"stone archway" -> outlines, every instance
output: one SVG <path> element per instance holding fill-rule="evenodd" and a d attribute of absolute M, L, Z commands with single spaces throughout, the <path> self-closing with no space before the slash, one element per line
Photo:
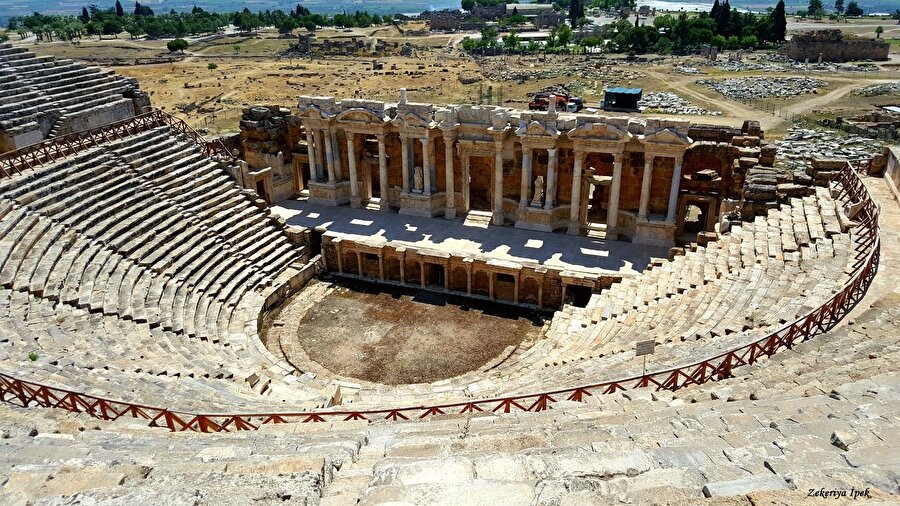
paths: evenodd
<path fill-rule="evenodd" d="M 485 296 L 490 296 L 490 274 L 482 270 L 478 270 L 473 273 L 472 280 L 472 293 Z"/>

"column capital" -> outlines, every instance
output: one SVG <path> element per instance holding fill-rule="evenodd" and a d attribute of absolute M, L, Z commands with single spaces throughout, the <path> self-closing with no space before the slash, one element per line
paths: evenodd
<path fill-rule="evenodd" d="M 421 137 L 420 140 L 423 145 L 425 145 L 429 144 L 430 140 L 430 138 L 426 136 L 427 137 Z"/>
<path fill-rule="evenodd" d="M 547 148 L 548 153 L 550 156 L 554 156 L 557 154 L 558 148 L 554 147 L 550 148 Z"/>
<path fill-rule="evenodd" d="M 382 133 L 378 133 L 380 134 L 375 134 L 375 136 L 378 142 L 380 143 L 384 143 L 386 138 L 386 135 L 388 134 Z"/>

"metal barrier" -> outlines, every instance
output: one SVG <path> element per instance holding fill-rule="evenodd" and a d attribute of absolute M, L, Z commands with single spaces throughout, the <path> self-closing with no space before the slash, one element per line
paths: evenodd
<path fill-rule="evenodd" d="M 193 413 L 114 400 L 25 381 L 0 372 L 0 400 L 26 407 L 34 405 L 87 413 L 96 418 L 111 420 L 126 416 L 148 420 L 150 426 L 167 428 L 172 431 L 218 432 L 258 429 L 261 425 L 296 422 L 308 423 L 314 422 L 365 420 L 388 420 L 392 421 L 429 418 L 436 415 L 487 412 L 509 413 L 513 411 L 534 412 L 546 410 L 559 400 L 584 402 L 586 397 L 632 389 L 651 387 L 657 390 L 673 390 L 732 377 L 734 368 L 757 361 L 829 330 L 862 298 L 877 270 L 880 244 L 878 224 L 879 209 L 852 166 L 848 163 L 835 180 L 838 200 L 863 204 L 855 216 L 857 239 L 850 278 L 843 288 L 822 305 L 804 316 L 755 341 L 694 363 L 631 377 L 578 386 L 504 397 L 443 404 L 381 408 L 362 410 L 321 410 L 301 412 L 225 414 L 219 413 Z"/>
<path fill-rule="evenodd" d="M 217 155 L 234 158 L 227 148 L 220 140 L 208 141 L 181 119 L 157 109 L 151 109 L 149 112 L 96 128 L 56 137 L 0 155 L 0 178 L 9 177 L 29 169 L 34 169 L 72 155 L 81 151 L 158 127 L 167 126 L 190 138 L 193 142 L 202 147 L 207 156 Z"/>

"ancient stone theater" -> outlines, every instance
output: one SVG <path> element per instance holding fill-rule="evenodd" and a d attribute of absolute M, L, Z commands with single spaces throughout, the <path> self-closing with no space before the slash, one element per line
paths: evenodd
<path fill-rule="evenodd" d="M 136 82 L 69 60 L 37 56 L 22 48 L 0 43 L 0 307 L 0 502 L 7 504 L 193 504 L 238 503 L 364 504 L 791 503 L 842 493 L 890 504 L 898 482 L 898 300 L 882 270 L 891 268 L 879 224 L 900 212 L 890 193 L 894 157 L 874 160 L 863 169 L 837 159 L 816 159 L 802 172 L 779 167 L 775 148 L 754 120 L 735 128 L 640 116 L 519 110 L 483 105 L 413 103 L 398 89 L 396 102 L 300 96 L 295 106 L 247 106 L 234 136 L 207 140 L 180 119 L 155 108 Z"/>

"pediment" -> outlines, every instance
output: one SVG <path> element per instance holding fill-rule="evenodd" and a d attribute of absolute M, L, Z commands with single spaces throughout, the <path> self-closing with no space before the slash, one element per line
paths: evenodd
<path fill-rule="evenodd" d="M 568 132 L 568 137 L 573 139 L 611 141 L 616 142 L 627 142 L 632 136 L 628 131 L 608 123 L 586 123 L 577 126 Z"/>
<path fill-rule="evenodd" d="M 517 135 L 523 137 L 543 137 L 554 138 L 559 137 L 560 133 L 557 129 L 555 125 L 539 122 L 541 121 L 532 121 L 521 127 L 516 132 Z"/>
<path fill-rule="evenodd" d="M 314 119 L 326 119 L 331 117 L 332 115 L 315 105 L 311 104 L 303 107 L 300 107 L 296 116 L 301 118 Z"/>
<path fill-rule="evenodd" d="M 367 109 L 355 108 L 343 111 L 337 116 L 336 120 L 341 123 L 348 123 L 372 125 L 380 125 L 384 123 L 383 119 Z"/>
<path fill-rule="evenodd" d="M 430 128 L 435 125 L 431 118 L 425 118 L 413 112 L 406 112 L 402 113 L 398 113 L 393 122 L 397 126 L 412 128 Z"/>
<path fill-rule="evenodd" d="M 686 146 L 691 144 L 691 140 L 685 136 L 682 136 L 668 128 L 643 136 L 643 141 L 646 143 L 675 146 Z"/>

